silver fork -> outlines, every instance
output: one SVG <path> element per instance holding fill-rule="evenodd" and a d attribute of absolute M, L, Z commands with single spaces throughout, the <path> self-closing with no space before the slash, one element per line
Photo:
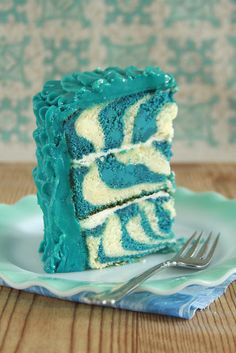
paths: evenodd
<path fill-rule="evenodd" d="M 208 236 L 206 240 L 200 245 L 203 234 L 203 232 L 200 233 L 194 232 L 190 238 L 183 246 L 177 254 L 171 259 L 154 266 L 137 276 L 131 279 L 126 283 L 114 288 L 111 290 L 107 290 L 100 293 L 94 293 L 96 294 L 89 293 L 83 297 L 83 302 L 90 304 L 104 305 L 109 304 L 114 304 L 125 296 L 133 291 L 145 281 L 152 276 L 158 272 L 166 268 L 172 267 L 176 267 L 199 270 L 206 268 L 209 264 L 212 258 L 218 242 L 221 233 L 218 233 L 214 241 L 210 247 L 209 247 L 212 236 L 212 231 Z"/>

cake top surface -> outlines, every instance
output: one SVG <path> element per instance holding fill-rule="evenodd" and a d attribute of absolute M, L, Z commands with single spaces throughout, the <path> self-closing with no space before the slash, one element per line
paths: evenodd
<path fill-rule="evenodd" d="M 145 67 L 144 69 L 140 69 L 134 66 L 130 66 L 126 68 L 109 67 L 104 70 L 98 68 L 93 71 L 87 72 L 75 72 L 67 75 L 61 80 L 47 81 L 41 93 L 41 97 L 51 105 L 54 105 L 62 107 L 71 104 L 77 104 L 78 108 L 85 108 L 95 103 L 100 103 L 127 95 L 153 90 L 166 90 L 168 89 L 174 92 L 177 90 L 176 82 L 173 76 L 164 72 L 158 67 Z"/>

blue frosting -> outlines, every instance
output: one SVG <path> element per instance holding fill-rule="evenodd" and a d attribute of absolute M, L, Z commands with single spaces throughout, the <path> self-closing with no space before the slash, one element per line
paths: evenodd
<path fill-rule="evenodd" d="M 38 202 L 43 211 L 44 219 L 44 239 L 40 246 L 40 250 L 43 254 L 44 268 L 46 272 L 56 272 L 75 271 L 79 268 L 88 268 L 88 256 L 84 238 L 80 236 L 81 232 L 80 224 L 75 218 L 73 205 L 71 201 L 71 191 L 68 177 L 70 169 L 70 161 L 67 155 L 67 146 L 63 132 L 63 122 L 58 119 L 58 110 L 54 107 L 45 107 L 45 102 L 38 96 L 34 98 L 34 109 L 37 119 L 38 128 L 34 133 L 34 138 L 38 147 L 37 152 L 38 166 L 33 170 L 33 174 L 37 187 Z"/>

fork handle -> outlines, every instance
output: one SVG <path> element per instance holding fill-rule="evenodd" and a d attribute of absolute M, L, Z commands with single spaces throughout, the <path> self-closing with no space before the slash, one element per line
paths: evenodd
<path fill-rule="evenodd" d="M 158 272 L 168 267 L 171 267 L 176 265 L 176 261 L 166 261 L 156 265 L 137 276 L 132 278 L 126 283 L 110 291 L 108 291 L 96 294 L 91 296 L 90 301 L 96 303 L 108 303 L 106 302 L 114 303 L 133 291 L 144 282 L 152 276 Z"/>

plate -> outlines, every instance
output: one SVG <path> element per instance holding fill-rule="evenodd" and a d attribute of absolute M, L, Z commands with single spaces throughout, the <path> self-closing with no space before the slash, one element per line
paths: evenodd
<path fill-rule="evenodd" d="M 24 289 L 35 286 L 39 286 L 60 297 L 68 297 L 86 291 L 98 291 L 110 288 L 115 284 L 124 282 L 155 264 L 168 259 L 171 255 L 150 255 L 135 263 L 103 269 L 72 273 L 48 274 L 43 271 L 41 260 L 38 251 L 39 244 L 43 236 L 43 230 L 42 213 L 37 203 L 35 195 L 30 195 L 23 198 L 13 205 L 0 204 L 0 278 L 8 285 L 17 289 Z M 236 271 L 236 200 L 230 200 L 214 192 L 198 193 L 182 188 L 178 188 L 176 194 L 176 204 L 177 216 L 174 228 L 176 234 L 180 237 L 189 237 L 195 230 L 204 231 L 207 235 L 211 230 L 215 233 L 221 232 L 220 241 L 211 264 L 206 270 L 196 271 L 180 269 L 168 269 L 153 277 L 136 290 L 149 292 L 161 295 L 167 295 L 176 293 L 189 285 L 215 286 L 220 284 Z"/>

